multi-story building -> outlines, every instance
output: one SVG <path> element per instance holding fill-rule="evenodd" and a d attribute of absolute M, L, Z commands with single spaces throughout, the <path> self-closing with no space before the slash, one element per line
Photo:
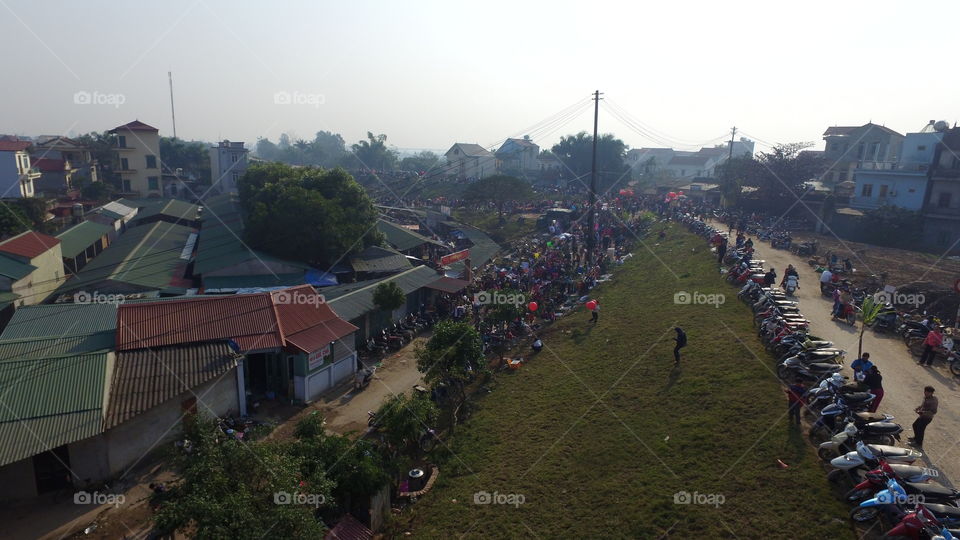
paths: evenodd
<path fill-rule="evenodd" d="M 935 249 L 946 250 L 952 254 L 960 253 L 960 128 L 955 127 L 944 131 L 941 141 L 937 144 L 923 207 L 924 217 L 924 238 L 929 245 Z"/>
<path fill-rule="evenodd" d="M 120 167 L 118 172 L 121 178 L 123 192 L 130 195 L 140 197 L 160 197 L 163 193 L 160 150 L 158 129 L 137 120 L 110 130 L 117 138 L 117 149 L 119 156 Z"/>
<path fill-rule="evenodd" d="M 34 181 L 40 177 L 40 172 L 32 166 L 28 150 L 31 146 L 32 142 L 16 139 L 5 139 L 0 141 L 0 198 L 22 198 L 34 196 Z"/>
<path fill-rule="evenodd" d="M 507 139 L 500 147 L 495 154 L 498 164 L 500 170 L 506 172 L 529 173 L 534 173 L 540 171 L 540 164 L 538 160 L 540 152 L 539 146 L 531 141 L 529 134 L 522 139 Z"/>
<path fill-rule="evenodd" d="M 861 126 L 836 126 L 828 128 L 823 134 L 823 138 L 826 142 L 823 156 L 829 166 L 820 179 L 829 185 L 836 185 L 843 182 L 853 180 L 854 172 L 862 162 L 883 163 L 897 162 L 904 136 L 888 128 L 868 122 Z"/>
<path fill-rule="evenodd" d="M 59 193 L 74 188 L 77 181 L 84 180 L 90 182 L 95 182 L 99 180 L 96 160 L 92 159 L 89 149 L 73 139 L 60 136 L 40 137 L 33 147 L 32 163 L 39 169 L 41 176 L 35 181 L 35 187 L 38 192 Z"/>
<path fill-rule="evenodd" d="M 447 165 L 444 169 L 445 176 L 449 176 L 461 179 L 478 179 L 493 175 L 496 171 L 496 160 L 495 155 L 478 144 L 464 143 L 455 143 L 445 154 Z"/>
<path fill-rule="evenodd" d="M 237 193 L 237 185 L 239 180 L 247 170 L 248 162 L 247 158 L 248 150 L 244 148 L 243 142 L 225 140 L 210 148 L 209 154 L 211 165 L 211 175 L 212 187 L 222 193 Z"/>
<path fill-rule="evenodd" d="M 633 170 L 635 174 L 646 175 L 654 175 L 665 172 L 669 176 L 680 178 L 715 177 L 718 166 L 725 162 L 730 156 L 730 142 L 713 147 L 705 147 L 695 152 L 689 151 L 678 151 L 671 148 L 641 148 L 628 151 L 626 157 L 626 162 Z M 743 137 L 733 143 L 733 157 L 752 156 L 754 151 L 755 142 Z"/>

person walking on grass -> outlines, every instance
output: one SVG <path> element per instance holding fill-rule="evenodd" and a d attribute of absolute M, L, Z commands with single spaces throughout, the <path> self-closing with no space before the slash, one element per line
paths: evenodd
<path fill-rule="evenodd" d="M 806 403 L 805 397 L 806 389 L 802 378 L 797 378 L 792 385 L 788 386 L 785 390 L 788 397 L 788 410 L 790 422 L 799 426 L 801 423 L 801 409 Z"/>
<path fill-rule="evenodd" d="M 679 365 L 680 361 L 680 349 L 687 345 L 687 336 L 683 330 L 683 329 L 679 327 L 675 327 L 676 335 L 674 339 L 676 343 L 673 353 L 675 358 L 675 365 Z"/>
<path fill-rule="evenodd" d="M 591 311 L 591 316 L 590 323 L 598 323 L 598 318 L 600 306 L 598 301 L 594 300 L 594 305 Z"/>
<path fill-rule="evenodd" d="M 718 263 L 722 264 L 728 245 L 728 241 L 726 238 L 722 238 L 719 243 L 717 248 L 718 258 Z"/>
<path fill-rule="evenodd" d="M 917 448 L 922 450 L 924 436 L 926 427 L 932 420 L 938 410 L 938 400 L 934 395 L 934 389 L 931 385 L 924 388 L 924 399 L 920 406 L 914 410 L 919 415 L 912 426 L 914 437 L 908 438 L 908 443 Z"/>
<path fill-rule="evenodd" d="M 875 396 L 874 400 L 870 404 L 867 412 L 876 412 L 881 401 L 884 395 L 884 390 L 882 386 L 882 377 L 876 365 L 872 365 L 867 372 L 863 381 L 869 390 L 869 392 Z"/>

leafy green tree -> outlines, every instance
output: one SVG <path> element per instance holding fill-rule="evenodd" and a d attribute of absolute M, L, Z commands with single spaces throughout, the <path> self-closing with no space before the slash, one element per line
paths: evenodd
<path fill-rule="evenodd" d="M 86 199 L 101 202 L 109 200 L 110 196 L 113 192 L 110 185 L 104 182 L 90 182 L 80 186 L 81 195 Z"/>
<path fill-rule="evenodd" d="M 47 221 L 49 205 L 47 200 L 39 197 L 29 197 L 17 199 L 13 202 L 23 213 L 26 217 L 30 228 L 37 231 L 47 233 L 52 232 L 55 228 L 52 223 Z"/>
<path fill-rule="evenodd" d="M 872 295 L 867 295 L 864 299 L 862 305 L 862 321 L 858 344 L 858 358 L 862 356 L 862 348 L 863 336 L 866 328 L 873 325 L 884 308 L 884 304 L 876 301 L 876 298 Z"/>
<path fill-rule="evenodd" d="M 373 299 L 374 304 L 382 311 L 388 315 L 406 303 L 406 295 L 400 287 L 393 281 L 383 282 L 377 285 L 374 290 Z"/>
<path fill-rule="evenodd" d="M 241 204 L 245 215 L 245 239 L 249 245 L 280 257 L 295 260 L 301 260 L 314 264 L 331 266 L 349 254 L 380 243 L 382 238 L 375 225 L 378 214 L 371 201 L 360 185 L 343 169 L 326 170 L 310 167 L 296 168 L 280 163 L 252 164 L 238 184 Z"/>
<path fill-rule="evenodd" d="M 598 137 L 597 146 L 597 178 L 598 196 L 609 190 L 617 189 L 629 181 L 629 168 L 624 161 L 628 147 L 622 140 L 618 139 L 612 134 L 604 134 Z M 581 132 L 574 135 L 561 137 L 561 141 L 552 147 L 552 153 L 561 160 L 569 170 L 565 174 L 572 172 L 576 179 L 571 179 L 571 186 L 577 189 L 587 190 L 590 183 L 593 149 L 593 137 L 585 132 Z"/>
<path fill-rule="evenodd" d="M 804 190 L 804 183 L 821 175 L 825 168 L 825 163 L 822 158 L 808 152 L 803 152 L 811 143 L 800 142 L 777 145 L 767 152 L 759 153 L 755 160 L 744 161 L 744 178 L 743 185 L 757 187 L 755 196 L 764 202 L 765 207 L 781 210 L 795 203 L 797 198 Z"/>
<path fill-rule="evenodd" d="M 183 169 L 184 178 L 195 178 L 202 183 L 209 184 L 211 180 L 211 173 L 208 144 L 197 141 L 185 141 L 179 138 L 167 137 L 160 137 L 160 152 L 162 159 L 163 173 L 172 174 L 178 169 Z"/>
<path fill-rule="evenodd" d="M 24 212 L 19 206 L 3 201 L 0 205 L 0 238 L 7 238 L 29 230 L 30 220 Z"/>
<path fill-rule="evenodd" d="M 487 371 L 482 350 L 482 341 L 479 333 L 473 326 L 465 322 L 442 321 L 436 325 L 432 337 L 424 344 L 420 344 L 415 351 L 418 370 L 424 374 L 424 380 L 433 386 L 444 385 L 451 391 L 455 400 L 455 408 L 453 412 L 454 424 L 459 409 L 467 399 L 466 387 L 476 376 Z"/>
<path fill-rule="evenodd" d="M 479 180 L 468 186 L 464 193 L 463 198 L 473 202 L 486 202 L 495 204 L 498 210 L 498 215 L 502 216 L 504 212 L 504 207 L 507 202 L 530 200 L 533 196 L 533 190 L 528 182 L 511 176 L 499 175 L 494 175 Z"/>
<path fill-rule="evenodd" d="M 378 410 L 376 414 L 377 424 L 384 437 L 384 442 L 396 452 L 409 451 L 427 429 L 434 427 L 439 416 L 439 410 L 434 402 L 427 396 L 417 393 L 412 396 L 401 394 L 393 394 L 388 397 Z"/>
<path fill-rule="evenodd" d="M 98 173 L 98 179 L 119 185 L 120 179 L 119 173 L 115 172 L 119 169 L 120 162 L 118 153 L 116 149 L 117 145 L 117 140 L 116 135 L 106 131 L 101 133 L 93 132 L 81 135 L 75 138 L 78 142 L 89 150 L 91 155 L 91 159 L 97 161 Z"/>
<path fill-rule="evenodd" d="M 387 136 L 383 134 L 375 135 L 368 131 L 366 140 L 359 141 L 351 146 L 353 153 L 353 162 L 358 168 L 382 170 L 392 170 L 396 168 L 397 160 L 397 156 L 395 152 L 387 148 L 386 144 Z"/>
<path fill-rule="evenodd" d="M 176 455 L 175 462 L 181 479 L 158 497 L 159 507 L 154 517 L 159 533 L 166 534 L 177 532 L 195 538 L 207 539 L 232 538 L 320 538 L 326 528 L 315 516 L 318 507 L 295 503 L 296 494 L 311 495 L 311 500 L 323 506 L 330 503 L 333 483 L 313 461 L 300 452 L 290 451 L 289 443 L 267 442 L 240 442 L 224 435 L 212 421 L 192 416 L 184 419 L 184 439 L 191 441 L 191 450 Z"/>
<path fill-rule="evenodd" d="M 411 156 L 403 158 L 400 163 L 400 169 L 406 171 L 425 172 L 431 170 L 439 164 L 441 158 L 436 153 L 428 151 L 422 151 Z"/>

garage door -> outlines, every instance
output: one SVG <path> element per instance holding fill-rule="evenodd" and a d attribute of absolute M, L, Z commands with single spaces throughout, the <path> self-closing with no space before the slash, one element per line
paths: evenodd
<path fill-rule="evenodd" d="M 351 377 L 354 373 L 356 362 L 355 355 L 350 355 L 333 365 L 333 384 L 336 385 Z"/>

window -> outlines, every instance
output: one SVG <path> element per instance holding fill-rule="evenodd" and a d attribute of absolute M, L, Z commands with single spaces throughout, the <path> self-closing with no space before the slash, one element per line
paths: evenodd
<path fill-rule="evenodd" d="M 148 177 L 148 189 L 153 190 L 159 190 L 159 181 L 158 177 L 154 176 L 150 176 L 152 177 Z"/>
<path fill-rule="evenodd" d="M 879 188 L 878 198 L 884 198 L 887 196 L 888 190 L 888 186 L 886 185 L 880 185 Z"/>
<path fill-rule="evenodd" d="M 118 136 L 117 138 L 118 142 L 118 146 L 121 148 L 126 148 L 126 140 L 125 136 Z"/>
<path fill-rule="evenodd" d="M 123 191 L 128 192 L 132 191 L 131 188 L 131 184 L 130 180 L 126 179 L 122 181 L 123 183 Z"/>
<path fill-rule="evenodd" d="M 926 150 L 926 146 L 925 145 L 921 145 L 917 147 L 918 152 L 919 151 L 924 151 Z"/>
<path fill-rule="evenodd" d="M 839 182 L 843 182 L 847 180 L 848 173 L 847 169 L 839 172 Z"/>
<path fill-rule="evenodd" d="M 950 206 L 952 195 L 950 192 L 940 192 L 938 198 L 938 208 L 949 208 Z"/>
<path fill-rule="evenodd" d="M 236 154 L 231 154 L 232 162 L 236 163 L 238 161 L 238 157 L 240 157 Z"/>
<path fill-rule="evenodd" d="M 861 160 L 864 158 L 865 150 L 865 143 L 862 143 L 862 142 L 858 144 L 857 149 L 857 159 Z"/>
<path fill-rule="evenodd" d="M 128 159 L 126 158 L 121 158 L 121 170 L 125 170 L 123 171 L 129 170 L 129 166 Z"/>
<path fill-rule="evenodd" d="M 878 142 L 873 142 L 871 145 L 870 155 L 872 159 L 877 160 L 879 160 L 879 153 L 880 143 Z"/>
<path fill-rule="evenodd" d="M 240 174 L 236 172 L 232 173 L 232 179 L 234 183 L 238 182 L 240 177 Z"/>
<path fill-rule="evenodd" d="M 872 195 L 872 184 L 864 184 L 862 187 L 861 196 L 864 197 L 871 197 Z"/>
<path fill-rule="evenodd" d="M 155 169 L 157 168 L 156 161 L 156 156 L 152 155 L 146 155 L 146 168 L 149 169 Z"/>

